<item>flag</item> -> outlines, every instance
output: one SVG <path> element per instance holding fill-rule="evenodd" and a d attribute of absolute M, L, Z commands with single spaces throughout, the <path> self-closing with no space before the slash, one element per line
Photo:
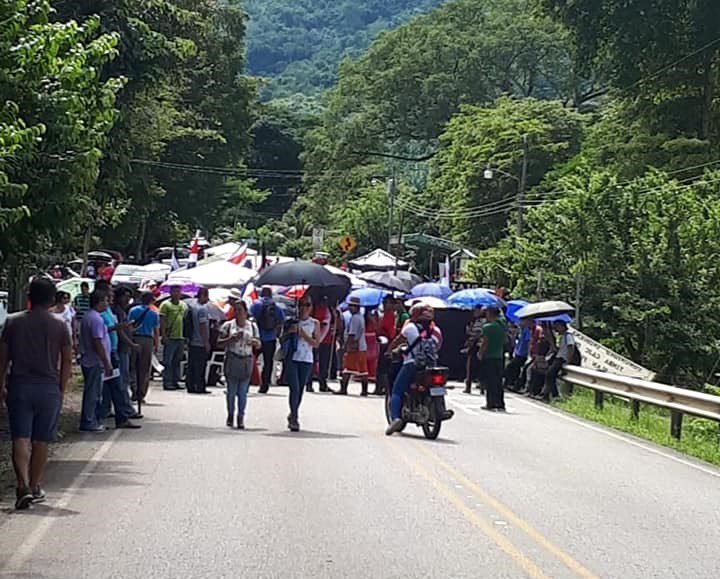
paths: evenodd
<path fill-rule="evenodd" d="M 442 273 L 441 280 L 441 285 L 447 287 L 451 287 L 450 262 L 450 259 L 448 255 L 446 255 L 445 261 Z"/>
<path fill-rule="evenodd" d="M 175 271 L 179 269 L 181 267 L 179 262 L 176 256 L 175 248 L 173 247 L 171 258 L 171 271 Z"/>
<path fill-rule="evenodd" d="M 189 257 L 189 261 L 188 268 L 192 268 L 196 266 L 198 261 L 199 253 L 199 236 L 201 232 L 197 231 L 195 236 L 192 241 L 190 253 Z"/>
<path fill-rule="evenodd" d="M 246 242 L 234 252 L 228 260 L 231 263 L 238 265 L 244 265 L 247 258 L 248 246 Z"/>

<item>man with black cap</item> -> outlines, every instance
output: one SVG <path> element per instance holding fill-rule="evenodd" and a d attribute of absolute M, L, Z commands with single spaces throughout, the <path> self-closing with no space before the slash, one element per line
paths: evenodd
<path fill-rule="evenodd" d="M 482 369 L 486 390 L 486 404 L 482 409 L 493 411 L 504 411 L 505 407 L 502 381 L 504 368 L 504 347 L 506 336 L 506 326 L 500 318 L 500 310 L 496 307 L 486 307 L 486 322 L 483 328 L 478 358 L 482 361 Z"/>

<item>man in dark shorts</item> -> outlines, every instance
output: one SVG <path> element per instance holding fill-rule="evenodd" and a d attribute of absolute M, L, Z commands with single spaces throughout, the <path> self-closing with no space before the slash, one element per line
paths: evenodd
<path fill-rule="evenodd" d="M 72 343 L 65 324 L 50 313 L 49 309 L 54 303 L 56 288 L 49 279 L 37 279 L 31 283 L 29 293 L 30 311 L 9 316 L 0 340 L 0 399 L 4 400 L 7 407 L 12 441 L 12 459 L 17 480 L 16 509 L 26 509 L 31 503 L 44 501 L 46 495 L 40 486 L 48 458 L 48 446 L 55 438 L 62 401 L 71 377 L 72 353 Z"/>

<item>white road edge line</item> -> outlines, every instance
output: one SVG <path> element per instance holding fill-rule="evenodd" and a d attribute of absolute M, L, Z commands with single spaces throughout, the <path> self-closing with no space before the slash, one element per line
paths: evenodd
<path fill-rule="evenodd" d="M 686 460 L 672 454 L 634 440 L 625 435 L 613 432 L 602 427 L 596 426 L 567 415 L 566 414 L 516 397 L 512 397 L 513 402 L 517 402 L 537 409 L 546 413 L 554 415 L 567 421 L 607 436 L 624 442 L 628 444 L 679 463 L 720 479 L 720 471 L 714 470 L 688 460 Z"/>
<path fill-rule="evenodd" d="M 50 505 L 56 508 L 65 509 L 69 505 L 74 496 L 82 487 L 87 476 L 93 473 L 99 463 L 104 457 L 121 434 L 122 430 L 116 429 L 111 436 L 102 444 L 88 461 L 82 470 L 73 480 L 71 484 L 58 500 Z M 36 548 L 50 529 L 57 517 L 48 516 L 43 519 L 31 532 L 8 561 L 0 570 L 0 574 L 11 572 L 19 572 L 21 567 L 26 563 Z"/>

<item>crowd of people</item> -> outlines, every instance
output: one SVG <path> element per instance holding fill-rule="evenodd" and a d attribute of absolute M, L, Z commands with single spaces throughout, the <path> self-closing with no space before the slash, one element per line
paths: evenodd
<path fill-rule="evenodd" d="M 135 293 L 124 287 L 112 288 L 107 280 L 98 279 L 92 292 L 86 282 L 73 300 L 46 278 L 38 278 L 30 284 L 28 311 L 8 317 L 0 342 L 0 395 L 7 400 L 13 444 L 13 461 L 17 477 L 17 508 L 45 499 L 40 483 L 47 458 L 47 444 L 55 438 L 60 410 L 76 361 L 84 381 L 79 431 L 94 433 L 104 432 L 106 419 L 114 418 L 115 428 L 140 429 L 141 409 L 149 391 L 155 354 L 162 352 L 162 388 L 169 391 L 183 389 L 189 394 L 207 394 L 208 363 L 213 352 L 222 351 L 228 427 L 244 429 L 249 387 L 254 382 L 262 395 L 274 384 L 288 385 L 288 429 L 293 432 L 300 430 L 300 410 L 304 392 L 313 392 L 315 380 L 321 392 L 330 392 L 329 380 L 340 379 L 336 395 L 346 395 L 353 380 L 359 382 L 361 396 L 390 394 L 391 423 L 386 434 L 400 430 L 403 396 L 415 377 L 415 368 L 426 346 L 434 351 L 429 356 L 436 362 L 444 339 L 431 308 L 419 302 L 407 310 L 403 301 L 388 294 L 378 308 L 363 308 L 359 299 L 351 297 L 344 312 L 322 295 L 314 302 L 309 292 L 297 300 L 297 311 L 287 311 L 276 302 L 271 288 L 263 287 L 257 300 L 248 304 L 239 290 L 230 290 L 228 312 L 219 320 L 211 314 L 208 289 L 201 287 L 194 299 L 186 300 L 179 286 L 170 287 L 170 296 L 158 307 L 155 292 Z M 537 323 L 528 319 L 511 325 L 498 307 L 477 307 L 466 327 L 466 341 L 462 352 L 466 357 L 465 392 L 471 394 L 474 383 L 486 394 L 486 410 L 503 411 L 505 388 L 547 400 L 557 395 L 557 377 L 566 363 L 577 363 L 577 348 L 565 322 Z"/>
<path fill-rule="evenodd" d="M 579 364 L 580 353 L 566 321 L 559 319 L 541 322 L 530 319 L 521 319 L 518 324 L 512 324 L 507 321 L 498 307 L 476 307 L 473 311 L 473 316 L 466 326 L 466 340 L 463 352 L 466 356 L 465 394 L 472 394 L 473 383 L 487 397 L 486 410 L 505 411 L 504 391 L 508 390 L 547 402 L 558 396 L 557 379 L 566 364 Z"/>

